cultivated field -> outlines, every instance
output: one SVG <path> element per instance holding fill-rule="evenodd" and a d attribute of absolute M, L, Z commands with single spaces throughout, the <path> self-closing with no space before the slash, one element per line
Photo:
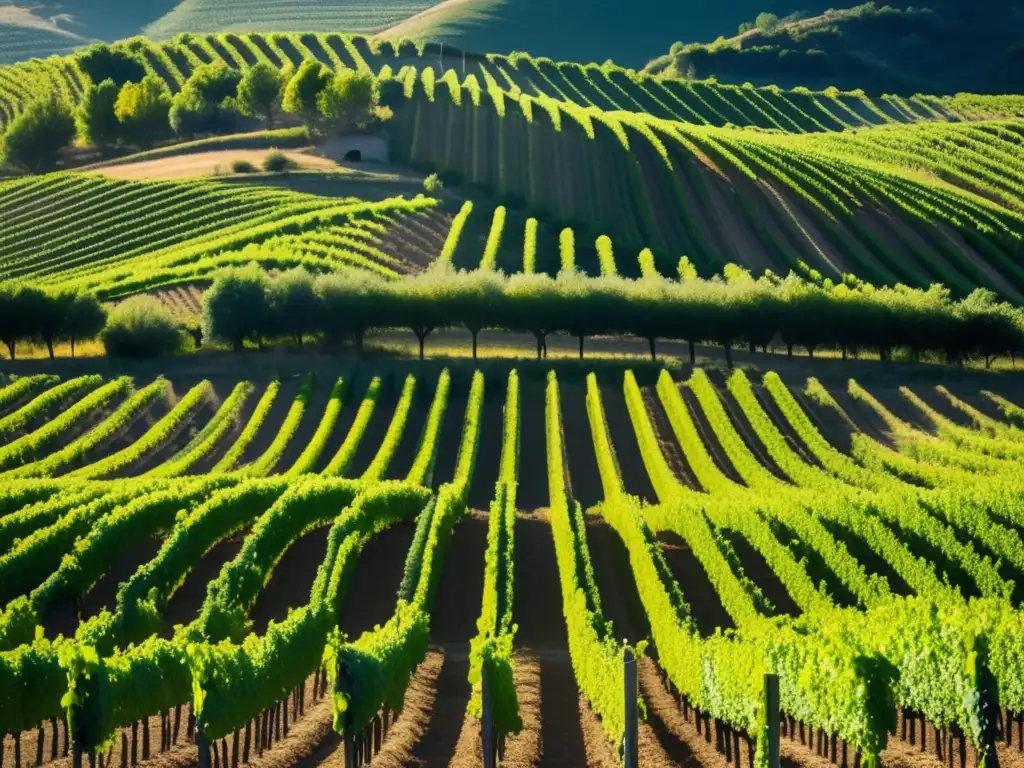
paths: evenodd
<path fill-rule="evenodd" d="M 395 364 L 280 379 L 80 377 L 27 376 L 0 388 L 0 466 L 7 481 L 0 505 L 0 632 L 6 765 L 61 761 L 68 747 L 61 698 L 71 685 L 76 742 L 114 766 L 129 758 L 153 765 L 193 765 L 199 743 L 213 742 L 218 763 L 338 765 L 345 742 L 330 727 L 366 738 L 380 764 L 479 764 L 479 665 L 490 669 L 496 721 L 506 731 L 506 763 L 610 766 L 623 728 L 621 645 L 650 639 L 638 676 L 648 715 L 639 730 L 642 766 L 754 760 L 764 671 L 780 674 L 786 764 L 816 765 L 881 757 L 884 765 L 936 765 L 959 753 L 972 765 L 991 734 L 1000 760 L 1017 762 L 1021 649 L 1018 608 L 1024 579 L 1017 463 L 1024 445 L 1019 385 L 1008 379 L 959 376 L 939 388 L 916 376 L 909 387 L 786 375 L 607 368 L 594 377 L 557 373 L 412 369 Z"/>

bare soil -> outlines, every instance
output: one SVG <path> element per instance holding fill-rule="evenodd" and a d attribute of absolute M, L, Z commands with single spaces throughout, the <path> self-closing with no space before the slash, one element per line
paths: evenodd
<path fill-rule="evenodd" d="M 256 435 L 245 451 L 236 468 L 240 468 L 255 461 L 261 457 L 274 440 L 285 417 L 301 387 L 300 383 L 297 378 L 282 381 L 275 399 Z M 263 392 L 254 393 L 254 399 L 253 411 Z M 225 441 L 226 446 L 230 444 Z"/>
<path fill-rule="evenodd" d="M 700 634 L 704 637 L 712 636 L 718 627 L 724 630 L 734 627 L 733 621 L 723 606 L 714 587 L 700 562 L 684 539 L 672 532 L 664 532 L 657 535 L 660 548 L 673 577 L 678 584 L 687 602 Z"/>
<path fill-rule="evenodd" d="M 385 475 L 386 479 L 404 479 L 408 474 L 416 457 L 423 434 L 433 394 L 433 389 L 429 392 L 420 392 L 409 411 L 399 444 L 390 462 Z"/>
<path fill-rule="evenodd" d="M 679 390 L 683 400 L 688 409 L 691 418 L 708 454 L 712 459 L 719 470 L 728 478 L 737 484 L 744 485 L 743 480 L 729 459 L 716 434 L 712 428 L 697 398 L 688 386 L 682 385 Z"/>
<path fill-rule="evenodd" d="M 101 174 L 110 178 L 124 180 L 178 180 L 232 173 L 232 165 L 237 162 L 247 162 L 259 170 L 271 150 L 257 149 L 232 149 L 205 152 L 109 165 L 97 170 Z M 319 171 L 337 170 L 338 164 L 331 159 L 304 152 L 284 151 L 285 156 L 294 163 L 297 169 Z"/>
<path fill-rule="evenodd" d="M 278 472 L 288 471 L 309 444 L 320 423 L 329 400 L 334 381 L 319 377 L 312 388 L 305 411 L 297 429 L 293 436 L 289 441 L 275 469 Z"/>
<path fill-rule="evenodd" d="M 379 449 L 387 432 L 394 415 L 399 397 L 387 385 L 386 380 L 382 384 L 374 410 L 348 468 L 344 473 L 346 477 L 357 478 L 361 476 L 371 464 Z"/>
<path fill-rule="evenodd" d="M 596 454 L 585 403 L 585 390 L 576 384 L 561 387 L 560 394 L 565 451 L 567 455 L 568 471 L 568 481 L 571 487 L 573 498 L 586 509 L 600 502 L 605 497 L 597 463 Z"/>
<path fill-rule="evenodd" d="M 339 608 L 339 627 L 353 640 L 365 632 L 372 631 L 375 626 L 385 624 L 394 613 L 398 590 L 402 580 L 404 563 L 415 533 L 415 523 L 402 523 L 393 526 L 374 536 L 364 547 L 358 558 Z"/>
<path fill-rule="evenodd" d="M 451 396 L 444 417 L 438 441 L 432 484 L 435 489 L 446 483 L 451 482 L 454 477 L 465 424 L 468 401 L 465 395 L 454 396 L 455 387 L 453 383 Z"/>
<path fill-rule="evenodd" d="M 644 401 L 662 453 L 678 481 L 692 490 L 701 492 L 702 488 L 687 460 L 674 434 L 666 412 L 654 388 L 642 389 Z"/>
<path fill-rule="evenodd" d="M 164 628 L 165 636 L 170 637 L 175 625 L 187 624 L 197 618 L 207 594 L 207 584 L 216 578 L 223 566 L 237 556 L 249 531 L 248 528 L 215 544 L 203 556 L 188 572 L 182 584 L 169 600 L 164 612 Z"/>
<path fill-rule="evenodd" d="M 734 549 L 746 576 L 759 588 L 775 607 L 775 615 L 787 614 L 793 616 L 798 616 L 801 611 L 789 594 L 778 576 L 773 572 L 759 552 L 743 536 L 727 531 L 723 531 Z"/>
<path fill-rule="evenodd" d="M 280 622 L 287 617 L 289 609 L 301 607 L 309 603 L 310 591 L 316 576 L 317 569 L 326 556 L 329 525 L 324 525 L 306 534 L 290 545 L 274 568 L 270 578 L 261 591 L 250 611 L 249 618 L 252 623 L 251 631 L 263 635 L 270 621 Z"/>
<path fill-rule="evenodd" d="M 521 398 L 519 475 L 520 483 L 517 492 L 517 503 L 520 509 L 533 510 L 545 507 L 550 503 L 547 479 L 548 475 L 544 393 L 539 387 L 521 387 Z"/>
<path fill-rule="evenodd" d="M 604 618 L 613 622 L 616 638 L 626 638 L 632 645 L 650 636 L 650 627 L 633 578 L 626 547 L 615 531 L 598 516 L 588 515 L 586 519 L 586 536 L 590 549 L 598 591 L 600 595 Z"/>
<path fill-rule="evenodd" d="M 609 387 L 602 388 L 602 400 L 610 439 L 613 446 L 624 487 L 627 493 L 635 496 L 648 503 L 657 503 L 657 496 L 645 465 L 621 387 Z"/>
<path fill-rule="evenodd" d="M 474 472 L 469 489 L 468 502 L 471 508 L 489 510 L 495 491 L 495 485 L 500 471 L 504 405 L 506 395 L 505 388 L 491 385 L 485 389 L 485 393 Z"/>

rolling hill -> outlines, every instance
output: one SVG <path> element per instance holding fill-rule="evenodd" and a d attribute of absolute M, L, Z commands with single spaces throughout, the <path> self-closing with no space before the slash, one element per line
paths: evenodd
<path fill-rule="evenodd" d="M 813 88 L 862 88 L 870 92 L 910 94 L 921 92 L 953 93 L 960 91 L 995 93 L 1019 91 L 1024 73 L 1024 4 L 991 0 L 933 0 L 910 7 L 882 5 L 873 2 L 809 17 L 801 14 L 776 22 L 770 18 L 759 26 L 713 43 L 686 43 L 695 39 L 685 27 L 668 53 L 651 61 L 646 70 L 681 76 L 714 77 L 726 82 L 807 86 Z"/>
<path fill-rule="evenodd" d="M 209 33 L 236 31 L 386 32 L 389 36 L 407 36 L 481 52 L 511 53 L 520 49 L 549 58 L 602 62 L 610 58 L 626 66 L 640 67 L 657 51 L 666 49 L 680 34 L 679 24 L 665 24 L 666 19 L 682 19 L 686 40 L 711 40 L 734 29 L 742 22 L 765 10 L 783 14 L 792 12 L 791 0 L 735 0 L 709 8 L 701 2 L 686 8 L 666 0 L 641 0 L 626 7 L 615 0 L 537 2 L 533 0 L 350 0 L 339 2 L 331 0 L 192 0 L 128 3 L 123 0 L 38 0 L 21 0 L 9 5 L 0 4 L 0 64 L 59 53 L 92 40 L 112 41 L 144 33 L 155 40 L 167 40 L 182 32 Z M 825 0 L 813 0 L 812 11 L 826 8 Z"/>

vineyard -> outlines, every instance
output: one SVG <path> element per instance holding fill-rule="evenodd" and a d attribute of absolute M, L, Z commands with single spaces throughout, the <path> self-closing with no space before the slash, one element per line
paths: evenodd
<path fill-rule="evenodd" d="M 545 97 L 603 110 L 638 112 L 673 121 L 712 126 L 749 126 L 795 132 L 839 131 L 849 127 L 1016 116 L 1021 113 L 1021 97 L 1011 96 L 902 97 L 890 96 L 871 97 L 861 92 L 817 91 L 724 85 L 713 82 L 664 80 L 632 70 L 531 57 L 524 55 L 476 54 L 430 44 L 327 33 L 258 33 L 183 34 L 168 42 L 157 43 L 141 38 L 116 44 L 176 92 L 199 65 L 217 63 L 243 70 L 260 61 L 278 68 L 298 66 L 305 59 L 317 60 L 330 68 L 365 69 L 383 77 L 399 74 L 403 68 L 433 69 L 438 80 L 450 70 L 462 80 L 471 75 L 483 88 L 495 87 L 513 96 Z M 0 68 L 0 125 L 10 121 L 31 97 L 53 90 L 78 102 L 89 81 L 74 57 L 53 57 Z"/>
<path fill-rule="evenodd" d="M 327 197 L 260 185 L 235 185 L 209 181 L 179 182 L 118 181 L 96 175 L 65 173 L 0 182 L 0 211 L 6 224 L 0 239 L 0 277 L 27 279 L 39 284 L 72 285 L 92 290 L 105 297 L 200 281 L 223 267 L 255 261 L 275 270 L 303 266 L 315 272 L 354 268 L 389 277 L 422 269 L 436 257 L 435 229 L 444 232 L 445 214 L 434 210 L 436 201 L 424 198 L 387 198 L 375 203 L 352 197 Z"/>
<path fill-rule="evenodd" d="M 945 761 L 1016 760 L 1022 700 L 1020 607 L 1024 576 L 1019 466 L 1024 440 L 1020 391 L 978 391 L 976 379 L 907 387 L 694 369 L 682 379 L 652 368 L 595 374 L 450 370 L 356 367 L 341 372 L 266 380 L 25 376 L 0 387 L 0 469 L 7 480 L 0 501 L 0 705 L 6 765 L 44 764 L 78 752 L 109 766 L 170 759 L 176 764 L 311 764 L 348 758 L 478 762 L 488 729 L 498 734 L 498 753 L 513 762 L 555 759 L 564 765 L 615 764 L 633 705 L 622 695 L 624 650 L 640 656 L 641 765 L 673 765 L 684 751 L 708 765 L 767 764 L 764 675 L 778 676 L 784 756 L 799 765 Z"/>

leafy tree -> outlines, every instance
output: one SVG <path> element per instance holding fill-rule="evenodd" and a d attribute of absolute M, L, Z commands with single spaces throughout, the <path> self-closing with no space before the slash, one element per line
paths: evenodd
<path fill-rule="evenodd" d="M 0 283 L 0 339 L 6 346 L 11 360 L 15 360 L 17 344 L 36 335 L 42 293 L 37 289 L 14 283 Z"/>
<path fill-rule="evenodd" d="M 318 122 L 320 115 L 318 100 L 321 93 L 331 81 L 331 73 L 324 65 L 314 60 L 308 59 L 303 62 L 285 87 L 282 107 L 285 112 L 299 116 L 308 127 L 314 127 Z"/>
<path fill-rule="evenodd" d="M 36 173 L 52 170 L 57 164 L 61 151 L 71 144 L 75 136 L 75 120 L 68 104 L 55 96 L 48 99 L 31 103 L 24 112 L 13 120 L 3 138 L 3 144 L 0 153 L 0 164 Z"/>
<path fill-rule="evenodd" d="M 79 293 L 74 298 L 67 310 L 60 333 L 60 337 L 70 341 L 72 358 L 75 354 L 75 346 L 77 341 L 91 339 L 97 337 L 105 326 L 107 319 L 107 313 L 95 296 L 91 294 Z"/>
<path fill-rule="evenodd" d="M 144 358 L 176 353 L 182 349 L 184 340 L 182 331 L 176 318 L 155 298 L 145 295 L 138 295 L 125 300 L 112 311 L 101 335 L 107 354 L 114 357 Z"/>
<path fill-rule="evenodd" d="M 228 132 L 233 129 L 235 100 L 242 75 L 236 70 L 230 68 L 221 63 L 200 66 L 192 74 L 179 93 L 173 97 L 169 115 L 171 128 L 179 135 L 192 135 L 205 132 Z"/>
<path fill-rule="evenodd" d="M 120 124 L 115 113 L 115 106 L 118 98 L 119 88 L 112 79 L 108 78 L 97 85 L 89 85 L 75 115 L 78 132 L 82 139 L 89 144 L 102 145 L 115 143 L 120 135 Z"/>
<path fill-rule="evenodd" d="M 28 309 L 32 318 L 34 329 L 46 344 L 50 359 L 55 359 L 54 344 L 65 325 L 67 316 L 75 298 L 75 293 L 71 291 L 47 292 L 32 288 L 26 289 Z"/>
<path fill-rule="evenodd" d="M 140 82 L 146 75 L 144 64 L 128 51 L 120 47 L 114 47 L 101 43 L 95 43 L 77 55 L 79 66 L 89 77 L 93 83 L 101 83 L 109 78 L 119 88 L 128 82 Z"/>
<path fill-rule="evenodd" d="M 319 113 L 324 123 L 329 129 L 339 133 L 344 133 L 357 128 L 364 129 L 377 120 L 387 120 L 391 115 L 390 109 L 380 107 L 380 88 L 375 77 L 371 73 L 345 69 L 338 73 L 318 95 L 317 102 Z"/>
<path fill-rule="evenodd" d="M 255 337 L 259 339 L 267 328 L 269 313 L 268 293 L 269 281 L 265 272 L 254 264 L 247 267 L 226 271 L 220 274 L 203 298 L 203 333 L 208 338 L 218 338 L 230 343 L 235 351 L 242 351 L 245 338 Z"/>
<path fill-rule="evenodd" d="M 170 133 L 169 115 L 171 104 L 171 95 L 165 83 L 154 75 L 147 75 L 140 83 L 126 83 L 120 90 L 115 106 L 115 113 L 121 125 L 122 135 L 129 141 L 140 146 L 150 146 L 161 139 L 168 137 Z"/>
<path fill-rule="evenodd" d="M 277 276 L 270 284 L 268 296 L 271 319 L 271 325 L 279 334 L 288 336 L 295 341 L 298 347 L 303 348 L 303 335 L 315 332 L 318 318 L 317 299 L 312 276 L 304 269 L 299 267 Z"/>
<path fill-rule="evenodd" d="M 245 73 L 237 87 L 237 106 L 242 115 L 263 119 L 268 129 L 272 129 L 277 115 L 281 108 L 282 94 L 285 84 L 285 76 L 266 62 L 258 62 Z"/>
<path fill-rule="evenodd" d="M 756 18 L 754 24 L 758 29 L 768 34 L 772 34 L 779 28 L 780 20 L 776 14 L 768 12 L 761 12 Z"/>
<path fill-rule="evenodd" d="M 366 331 L 385 319 L 385 314 L 388 310 L 387 303 L 390 297 L 387 286 L 382 279 L 370 273 L 361 271 L 344 274 L 331 274 L 319 276 L 314 281 L 319 314 L 318 325 L 330 342 L 337 343 L 344 338 L 350 336 L 354 339 L 357 349 L 361 352 Z"/>

